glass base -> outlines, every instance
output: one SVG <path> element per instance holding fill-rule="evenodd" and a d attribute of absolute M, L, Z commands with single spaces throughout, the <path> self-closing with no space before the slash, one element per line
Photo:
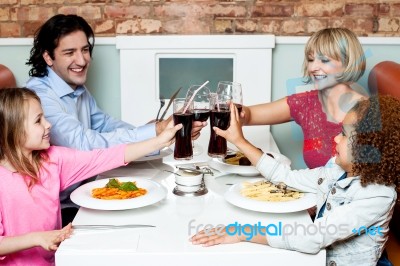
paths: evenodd
<path fill-rule="evenodd" d="M 207 194 L 208 192 L 207 188 L 203 187 L 198 190 L 199 191 L 191 192 L 186 192 L 180 191 L 176 186 L 173 190 L 173 194 L 178 195 L 176 196 L 192 197 L 201 196 Z"/>
<path fill-rule="evenodd" d="M 226 154 L 214 154 L 208 153 L 208 156 L 214 158 L 225 158 L 226 156 Z"/>
<path fill-rule="evenodd" d="M 174 155 L 174 159 L 177 160 L 183 160 L 181 161 L 188 160 L 192 160 L 193 158 L 193 156 L 185 157 L 184 158 L 176 157 Z"/>

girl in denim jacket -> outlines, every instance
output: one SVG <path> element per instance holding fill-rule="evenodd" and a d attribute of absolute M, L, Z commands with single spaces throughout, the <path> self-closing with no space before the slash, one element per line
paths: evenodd
<path fill-rule="evenodd" d="M 292 170 L 286 165 L 280 163 L 263 153 L 246 140 L 242 133 L 237 111 L 232 105 L 230 127 L 225 131 L 214 128 L 217 134 L 222 136 L 239 148 L 257 168 L 265 178 L 274 182 L 285 182 L 289 187 L 302 191 L 316 194 L 317 216 L 313 224 L 325 228 L 333 226 L 347 229 L 339 230 L 334 234 L 324 233 L 322 229 L 312 235 L 308 234 L 286 235 L 278 237 L 267 235 L 257 235 L 249 241 L 269 245 L 273 247 L 294 250 L 301 252 L 314 254 L 325 248 L 327 252 L 327 265 L 377 265 L 385 246 L 388 237 L 389 225 L 397 195 L 395 188 L 399 189 L 400 169 L 400 157 L 398 153 L 400 138 L 400 101 L 390 96 L 376 96 L 366 100 L 361 100 L 350 110 L 343 121 L 342 132 L 335 137 L 336 148 L 336 155 L 323 167 L 312 169 Z M 212 234 L 202 231 L 191 238 L 192 243 L 207 246 L 225 243 L 234 243 L 246 240 L 244 235 L 233 235 L 228 232 Z"/>

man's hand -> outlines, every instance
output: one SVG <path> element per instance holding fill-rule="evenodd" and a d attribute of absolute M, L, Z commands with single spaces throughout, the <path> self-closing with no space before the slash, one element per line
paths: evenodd
<path fill-rule="evenodd" d="M 200 131 L 206 126 L 207 126 L 207 122 L 194 121 L 192 127 L 192 132 L 191 137 L 192 135 L 192 140 L 194 140 L 198 139 L 200 135 Z"/>

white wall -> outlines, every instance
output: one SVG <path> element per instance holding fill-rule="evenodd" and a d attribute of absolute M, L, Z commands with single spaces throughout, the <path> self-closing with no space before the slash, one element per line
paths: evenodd
<path fill-rule="evenodd" d="M 99 104 L 104 110 L 117 117 L 120 117 L 120 108 L 119 53 L 115 46 L 114 38 L 97 38 L 93 56 L 92 66 L 89 74 L 88 87 L 97 99 Z M 301 77 L 301 68 L 303 57 L 304 42 L 308 39 L 304 37 L 277 37 L 277 42 L 276 46 L 273 50 L 272 73 L 272 100 L 277 100 L 287 95 L 286 82 L 291 79 Z M 8 66 L 15 73 L 18 85 L 23 86 L 28 77 L 28 73 L 29 67 L 24 64 L 28 59 L 32 41 L 31 39 L 0 39 L 0 63 Z M 367 77 L 372 67 L 378 62 L 388 60 L 400 62 L 400 38 L 360 38 L 367 55 L 367 68 L 366 72 L 359 82 L 364 88 L 367 84 Z M 281 152 L 289 157 L 292 161 L 292 166 L 297 169 L 305 167 L 301 151 L 302 147 L 301 132 L 298 126 L 294 122 L 281 125 L 272 126 L 272 132 Z"/>

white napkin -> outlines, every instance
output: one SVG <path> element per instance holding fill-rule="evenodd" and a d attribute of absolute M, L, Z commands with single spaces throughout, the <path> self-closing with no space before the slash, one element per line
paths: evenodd
<path fill-rule="evenodd" d="M 139 232 L 135 231 L 135 229 L 116 229 L 112 230 L 75 230 L 71 238 L 67 239 L 61 243 L 63 251 L 72 250 L 78 252 L 93 251 L 93 250 L 105 252 L 124 252 L 128 251 L 132 252 L 136 252 L 138 247 L 140 236 Z"/>

